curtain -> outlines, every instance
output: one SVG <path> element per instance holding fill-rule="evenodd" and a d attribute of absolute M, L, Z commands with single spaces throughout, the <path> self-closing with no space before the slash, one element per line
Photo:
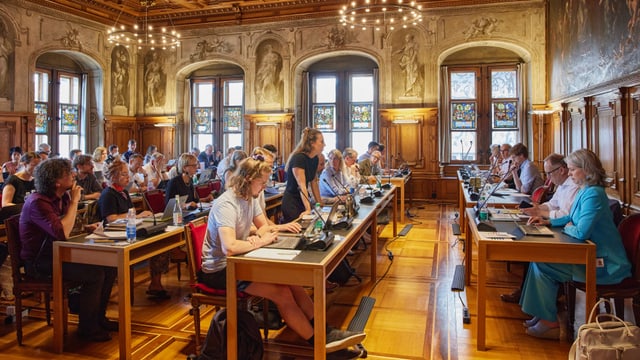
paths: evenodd
<path fill-rule="evenodd" d="M 519 110 L 520 126 L 519 124 L 520 138 L 522 143 L 529 147 L 530 155 L 534 155 L 531 152 L 532 138 L 530 138 L 532 130 L 531 116 L 530 112 L 531 108 L 531 102 L 529 96 L 529 84 L 528 80 L 529 76 L 528 72 L 529 66 L 525 63 L 521 63 L 517 65 L 520 88 L 520 100 L 521 106 Z"/>
<path fill-rule="evenodd" d="M 303 70 L 302 74 L 301 95 L 301 117 L 299 121 L 295 121 L 300 124 L 302 128 L 309 126 L 312 126 L 312 120 L 310 116 L 310 87 L 309 72 Z M 298 140 L 300 131 L 296 131 L 296 143 Z"/>
<path fill-rule="evenodd" d="M 450 162 L 451 136 L 450 132 L 449 109 L 449 104 L 448 99 L 449 95 L 448 68 L 447 66 L 442 66 L 440 72 L 440 104 L 439 106 L 440 110 L 439 127 L 440 151 L 439 161 L 442 163 L 446 163 Z"/>

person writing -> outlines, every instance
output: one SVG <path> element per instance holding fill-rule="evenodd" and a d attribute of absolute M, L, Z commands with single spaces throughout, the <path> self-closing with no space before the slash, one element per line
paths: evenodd
<path fill-rule="evenodd" d="M 569 175 L 580 188 L 575 198 L 568 215 L 554 219 L 545 219 L 538 216 L 531 219 L 530 223 L 563 227 L 563 232 L 582 241 L 591 240 L 596 246 L 596 256 L 601 265 L 596 268 L 596 284 L 615 284 L 631 276 L 631 267 L 619 233 L 613 221 L 613 216 L 608 204 L 608 198 L 604 188 L 606 175 L 601 163 L 596 154 L 586 149 L 580 149 L 569 154 L 566 159 Z M 523 311 L 534 316 L 525 322 L 526 334 L 540 338 L 559 339 L 559 323 L 557 319 L 556 295 L 559 285 L 570 280 L 585 281 L 585 265 L 546 263 L 530 263 L 520 302 Z"/>
<path fill-rule="evenodd" d="M 198 275 L 198 280 L 213 288 L 226 289 L 226 272 L 227 256 L 242 254 L 272 243 L 277 237 L 276 229 L 269 225 L 257 199 L 259 195 L 265 188 L 271 174 L 271 166 L 264 161 L 247 158 L 240 163 L 238 169 L 230 178 L 226 191 L 214 201 L 208 218 L 207 229 L 202 250 L 202 270 Z M 313 301 L 302 286 L 240 281 L 237 284 L 237 290 L 256 296 L 267 298 L 275 304 L 288 326 L 308 343 L 313 344 Z M 365 337 L 365 333 L 360 333 L 330 329 L 327 334 L 326 350 L 331 352 L 360 343 Z M 299 225 L 291 224 L 287 230 L 296 232 L 300 230 Z M 252 224 L 257 229 L 255 233 L 251 233 Z"/>
<path fill-rule="evenodd" d="M 25 264 L 26 274 L 36 278 L 48 278 L 52 277 L 53 251 L 53 241 L 67 241 L 75 224 L 78 204 L 81 196 L 81 187 L 76 184 L 70 161 L 65 159 L 48 159 L 37 167 L 34 174 L 36 193 L 30 196 L 25 203 L 20 217 L 19 232 L 22 245 L 20 256 Z M 107 319 L 105 315 L 111 292 L 117 273 L 116 268 L 94 265 L 64 262 L 62 266 L 63 279 L 82 285 L 79 297 L 79 314 L 78 335 L 81 339 L 98 342 L 109 341 L 111 337 L 108 331 L 118 331 L 118 323 Z"/>

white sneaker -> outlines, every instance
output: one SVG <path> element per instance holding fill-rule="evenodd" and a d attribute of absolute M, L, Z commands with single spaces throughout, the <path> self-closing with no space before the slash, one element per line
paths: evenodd
<path fill-rule="evenodd" d="M 347 348 L 354 345 L 361 343 L 365 338 L 366 334 L 362 332 L 345 331 L 337 329 L 333 329 L 327 334 L 326 343 L 326 352 L 333 352 L 338 350 Z"/>

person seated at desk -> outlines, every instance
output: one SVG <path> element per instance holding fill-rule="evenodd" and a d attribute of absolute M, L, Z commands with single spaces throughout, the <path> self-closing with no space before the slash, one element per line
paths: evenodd
<path fill-rule="evenodd" d="M 350 185 L 345 175 L 346 168 L 343 159 L 342 154 L 339 150 L 335 149 L 328 153 L 329 166 L 325 166 L 320 175 L 320 182 L 319 184 L 320 194 L 322 198 L 330 198 L 336 201 L 344 201 L 346 195 L 348 190 L 344 187 Z"/>
<path fill-rule="evenodd" d="M 102 187 L 93 173 L 94 166 L 92 160 L 92 156 L 81 154 L 74 157 L 73 162 L 73 167 L 76 173 L 76 180 L 78 185 L 83 189 L 82 200 L 97 200 L 100 196 L 103 189 Z"/>
<path fill-rule="evenodd" d="M 225 169 L 221 178 L 222 184 L 222 190 L 226 189 L 226 184 L 231 175 L 234 173 L 237 168 L 239 163 L 244 159 L 248 157 L 247 153 L 242 150 L 235 150 L 232 155 L 229 161 L 229 166 Z"/>
<path fill-rule="evenodd" d="M 538 169 L 534 163 L 528 158 L 529 156 L 527 147 L 523 143 L 519 143 L 511 147 L 510 154 L 514 169 L 511 170 L 511 175 L 513 179 L 515 189 L 521 193 L 531 195 L 533 191 L 544 184 L 544 182 Z"/>
<path fill-rule="evenodd" d="M 22 246 L 20 257 L 25 263 L 26 274 L 36 278 L 50 278 L 52 274 L 53 252 L 53 241 L 67 241 L 75 224 L 78 204 L 81 196 L 81 187 L 75 183 L 70 161 L 65 159 L 47 159 L 35 169 L 35 184 L 37 192 L 29 197 L 24 205 L 20 218 L 19 231 Z M 80 284 L 78 336 L 83 339 L 96 342 L 109 341 L 111 337 L 108 331 L 118 331 L 118 323 L 107 319 L 105 315 L 111 292 L 117 273 L 116 268 L 94 265 L 62 262 L 63 279 Z"/>
<path fill-rule="evenodd" d="M 145 165 L 143 167 L 144 172 L 148 175 L 148 190 L 157 189 L 160 183 L 165 180 L 168 181 L 169 177 L 167 173 L 166 168 L 165 156 L 161 153 L 156 151 L 155 153 L 151 154 L 149 162 Z"/>
<path fill-rule="evenodd" d="M 359 167 L 357 163 L 358 154 L 357 151 L 352 148 L 345 148 L 342 153 L 346 169 L 344 174 L 348 181 L 350 187 L 356 188 L 361 181 L 361 176 L 359 171 Z"/>
<path fill-rule="evenodd" d="M 17 146 L 10 148 L 9 152 L 11 160 L 6 162 L 2 164 L 2 172 L 3 176 L 0 180 L 2 183 L 8 176 L 13 175 L 19 170 L 21 164 L 20 160 L 22 156 L 23 152 L 21 147 Z"/>
<path fill-rule="evenodd" d="M 26 194 L 35 190 L 33 174 L 36 167 L 41 161 L 41 158 L 34 152 L 30 151 L 23 154 L 21 158 L 22 170 L 8 177 L 2 190 L 2 207 L 6 207 L 12 205 L 24 203 Z"/>
<path fill-rule="evenodd" d="M 128 162 L 129 182 L 126 186 L 127 191 L 131 193 L 142 193 L 147 191 L 147 187 L 148 177 L 147 173 L 143 170 L 143 155 L 135 153 L 130 155 Z"/>
<path fill-rule="evenodd" d="M 547 220 L 541 217 L 532 217 L 529 222 L 563 228 L 563 233 L 583 241 L 589 240 L 596 244 L 596 257 L 603 265 L 596 268 L 596 284 L 615 284 L 630 276 L 631 265 L 628 259 L 619 233 L 614 223 L 607 195 L 604 189 L 606 174 L 596 154 L 586 149 L 580 149 L 569 154 L 566 159 L 569 175 L 580 188 L 574 200 L 569 214 L 559 218 Z M 559 335 L 559 324 L 557 317 L 556 295 L 560 284 L 573 280 L 585 282 L 585 265 L 546 263 L 530 263 L 520 302 L 523 311 L 534 316 L 529 320 L 525 321 L 526 333 L 531 336 L 558 340 Z"/>
<path fill-rule="evenodd" d="M 530 208 L 521 208 L 520 210 L 525 214 L 531 216 L 539 216 L 553 219 L 562 217 L 568 215 L 579 188 L 573 181 L 569 174 L 568 168 L 563 155 L 554 153 L 546 157 L 544 161 L 544 169 L 547 176 L 557 187 L 555 192 L 549 201 L 539 205 L 535 204 Z M 518 303 L 520 299 L 523 284 L 527 274 L 528 263 L 524 272 L 521 287 L 509 294 L 503 294 L 500 296 L 502 301 L 513 303 Z"/>
<path fill-rule="evenodd" d="M 226 289 L 226 274 L 227 256 L 242 254 L 272 243 L 278 237 L 273 227 L 269 226 L 257 200 L 260 192 L 265 188 L 271 173 L 271 166 L 263 161 L 247 158 L 240 163 L 238 170 L 229 178 L 228 190 L 215 200 L 209 215 L 205 240 L 203 244 L 202 270 L 198 275 L 198 280 L 210 287 L 218 289 Z M 236 289 L 252 295 L 266 298 L 274 302 L 288 326 L 300 336 L 313 345 L 313 318 L 314 306 L 311 298 L 302 286 L 286 285 L 243 281 L 239 281 Z M 365 338 L 365 334 L 331 329 L 327 334 L 327 351 L 331 352 L 359 343 Z M 300 231 L 300 225 L 293 223 L 286 229 L 295 233 Z M 257 229 L 256 234 L 249 233 L 253 224 Z"/>
<path fill-rule="evenodd" d="M 198 195 L 193 182 L 193 178 L 197 171 L 199 164 L 196 157 L 192 154 L 184 153 L 179 157 L 177 164 L 177 175 L 169 180 L 166 187 L 165 202 L 165 206 L 169 201 L 169 199 L 175 198 L 176 195 L 183 196 L 187 196 L 185 202 L 180 204 L 183 210 L 192 210 L 197 208 L 197 204 L 201 201 L 205 202 L 209 202 L 213 200 L 213 195 L 209 194 L 206 198 L 201 199 Z"/>
<path fill-rule="evenodd" d="M 119 160 L 114 160 L 105 170 L 105 177 L 109 185 L 108 187 L 104 189 L 98 201 L 98 205 L 102 219 L 105 224 L 112 222 L 119 219 L 125 219 L 129 209 L 134 207 L 129 194 L 125 187 L 129 182 L 129 173 L 127 164 Z M 171 298 L 162 285 L 161 278 L 162 274 L 168 272 L 170 258 L 168 252 L 157 255 L 151 258 L 149 263 L 151 280 L 147 292 L 148 298 L 161 300 Z M 144 210 L 135 217 L 141 218 L 153 216 L 152 211 Z"/>
<path fill-rule="evenodd" d="M 380 166 L 380 161 L 382 157 L 380 152 L 376 150 L 372 152 L 369 158 L 363 160 L 358 163 L 361 176 L 361 181 L 366 183 L 370 183 L 376 184 L 376 176 L 382 176 L 383 174 L 382 168 Z"/>

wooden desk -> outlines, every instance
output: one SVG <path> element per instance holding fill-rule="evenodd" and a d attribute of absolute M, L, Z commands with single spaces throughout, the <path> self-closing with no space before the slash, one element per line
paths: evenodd
<path fill-rule="evenodd" d="M 227 258 L 227 289 L 235 289 L 237 280 L 246 280 L 260 282 L 313 287 L 314 315 L 314 359 L 326 359 L 325 339 L 326 335 L 326 295 L 325 280 L 329 275 L 347 255 L 349 251 L 367 229 L 371 228 L 372 243 L 370 247 L 371 255 L 371 281 L 375 282 L 377 278 L 376 268 L 377 246 L 377 215 L 388 205 L 393 205 L 393 223 L 394 237 L 396 233 L 396 217 L 397 213 L 396 188 L 392 187 L 384 192 L 383 198 L 378 198 L 374 204 L 368 205 L 362 205 L 350 231 L 333 231 L 337 235 L 345 236 L 343 240 L 336 239 L 333 244 L 326 251 L 303 251 L 295 258 L 289 261 L 252 258 L 244 256 L 232 256 Z M 229 334 L 237 334 L 237 295 L 235 291 L 227 291 L 227 330 Z M 237 359 L 237 341 L 236 336 L 227 336 L 227 347 L 228 359 Z"/>
<path fill-rule="evenodd" d="M 478 247 L 478 256 L 477 311 L 478 315 L 477 324 L 477 349 L 481 351 L 487 350 L 486 345 L 486 277 L 488 261 L 502 261 L 506 260 L 515 261 L 581 264 L 586 265 L 586 304 L 585 319 L 588 323 L 589 310 L 595 305 L 596 265 L 596 245 L 590 241 L 584 242 L 562 234 L 559 228 L 555 228 L 557 235 L 553 237 L 524 237 L 519 240 L 510 241 L 500 240 L 481 240 L 475 222 L 468 221 L 468 237 L 473 237 L 474 241 Z M 508 222 L 496 223 L 498 231 L 509 231 L 507 227 L 513 227 L 514 223 Z M 467 215 L 473 216 L 473 209 L 466 209 Z M 472 253 L 472 248 L 467 248 L 465 252 Z M 465 267 L 471 268 L 472 263 L 468 262 Z"/>
<path fill-rule="evenodd" d="M 400 193 L 400 222 L 405 224 L 405 214 L 406 216 L 405 207 L 405 186 L 411 178 L 411 172 L 407 175 L 403 175 L 402 177 L 395 177 L 387 178 L 389 182 L 398 188 Z M 382 181 L 384 184 L 384 177 Z"/>
<path fill-rule="evenodd" d="M 83 236 L 69 239 L 69 241 L 54 241 L 53 246 L 53 258 L 54 314 L 63 314 L 62 273 L 62 262 L 69 262 L 116 267 L 118 274 L 117 281 L 118 285 L 119 323 L 119 359 L 131 359 L 133 355 L 131 349 L 131 317 L 130 270 L 131 266 L 146 260 L 156 255 L 161 254 L 185 244 L 183 235 L 184 230 L 180 228 L 122 246 L 102 243 L 95 244 L 90 240 L 86 240 Z M 63 323 L 61 316 L 54 316 L 54 352 L 62 353 L 64 344 Z"/>

